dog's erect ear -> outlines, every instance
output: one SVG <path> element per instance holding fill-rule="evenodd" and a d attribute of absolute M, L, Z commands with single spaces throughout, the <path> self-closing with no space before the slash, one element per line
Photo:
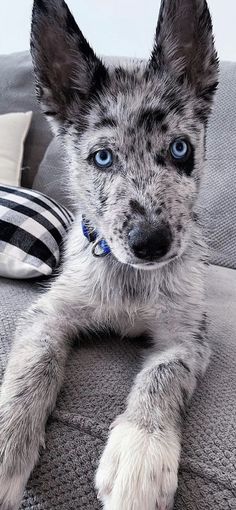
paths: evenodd
<path fill-rule="evenodd" d="M 36 89 L 38 97 L 43 107 L 44 112 L 54 120 L 61 122 L 67 119 L 71 112 L 71 106 L 75 101 L 80 103 L 86 101 L 103 86 L 108 77 L 106 68 L 96 56 L 81 32 L 67 6 L 63 0 L 34 0 L 31 37 L 31 51 L 36 78 Z"/>
<path fill-rule="evenodd" d="M 154 48 L 151 59 L 151 67 L 156 70 L 162 72 L 166 71 L 171 73 L 180 81 L 186 79 L 191 86 L 195 89 L 198 96 L 210 101 L 217 86 L 218 72 L 218 60 L 214 45 L 211 17 L 205 0 L 162 0 L 157 28 Z"/>

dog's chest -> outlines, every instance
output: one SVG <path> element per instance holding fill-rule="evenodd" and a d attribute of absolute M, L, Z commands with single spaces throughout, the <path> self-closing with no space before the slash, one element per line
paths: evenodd
<path fill-rule="evenodd" d="M 126 281 L 120 286 L 118 282 L 113 286 L 106 289 L 102 289 L 101 294 L 97 296 L 98 300 L 94 308 L 94 315 L 96 322 L 106 324 L 120 335 L 125 336 L 138 336 L 149 331 L 150 326 L 153 322 L 158 320 L 165 307 L 162 299 L 159 293 L 158 288 L 154 289 L 144 287 L 141 282 L 133 285 Z"/>
<path fill-rule="evenodd" d="M 110 303 L 109 305 L 95 308 L 93 315 L 94 319 L 97 324 L 112 330 L 116 332 L 118 335 L 132 337 L 136 337 L 149 332 L 151 323 L 152 325 L 154 321 L 157 321 L 161 314 L 161 308 L 157 307 L 158 306 L 153 307 L 146 305 L 138 307 L 139 306 L 133 306 L 130 302 L 127 307 L 123 306 L 118 307 L 114 306 Z"/>

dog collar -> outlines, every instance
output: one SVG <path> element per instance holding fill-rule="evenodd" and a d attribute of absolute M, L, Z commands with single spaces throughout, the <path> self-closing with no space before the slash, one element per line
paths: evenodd
<path fill-rule="evenodd" d="M 86 216 L 82 216 L 82 230 L 84 235 L 90 243 L 93 243 L 92 252 L 93 256 L 96 257 L 104 257 L 110 253 L 111 253 L 110 247 L 108 245 L 105 240 L 100 238 L 96 230 L 91 226 L 89 222 L 85 217 Z"/>

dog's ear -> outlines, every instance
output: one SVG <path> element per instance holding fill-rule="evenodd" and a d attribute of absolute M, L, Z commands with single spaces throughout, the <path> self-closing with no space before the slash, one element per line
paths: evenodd
<path fill-rule="evenodd" d="M 44 111 L 56 126 L 62 122 L 69 119 L 74 104 L 85 102 L 103 86 L 108 78 L 108 73 L 105 67 L 93 51 L 81 32 L 66 4 L 63 0 L 35 0 L 33 8 L 31 39 L 31 51 L 36 79 L 36 91 Z"/>
<path fill-rule="evenodd" d="M 193 87 L 197 95 L 210 102 L 217 87 L 218 79 L 218 60 L 214 45 L 214 41 L 211 18 L 207 4 L 205 0 L 162 0 L 159 19 L 156 32 L 155 43 L 150 63 L 152 68 L 160 72 L 169 72 L 181 82 L 185 79 Z"/>

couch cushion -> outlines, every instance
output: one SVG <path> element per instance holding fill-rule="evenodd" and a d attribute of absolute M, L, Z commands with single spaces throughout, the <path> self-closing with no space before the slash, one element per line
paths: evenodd
<path fill-rule="evenodd" d="M 211 250 L 211 262 L 217 264 L 233 268 L 236 268 L 236 63 L 226 63 L 221 63 L 220 70 L 220 83 L 212 116 L 210 120 L 207 142 L 207 157 L 206 170 L 202 185 L 201 197 L 199 203 L 201 210 L 200 217 L 205 229 L 207 240 Z"/>
<path fill-rule="evenodd" d="M 138 340 L 132 341 L 97 339 L 97 341 L 88 342 L 75 349 L 68 362 L 66 379 L 56 407 L 47 425 L 47 446 L 41 457 L 27 488 L 21 509 L 28 510 L 38 507 L 42 510 L 51 510 L 60 506 L 60 510 L 80 509 L 89 510 L 99 510 L 100 506 L 93 488 L 93 479 L 98 457 L 102 451 L 109 425 L 117 414 L 123 411 L 127 394 L 140 364 L 143 344 Z M 210 322 L 209 336 L 213 351 L 212 360 L 204 380 L 199 385 L 192 402 L 186 421 L 183 433 L 183 449 L 180 470 L 180 478 L 175 510 L 228 510 L 236 508 L 236 343 L 235 339 L 236 321 L 235 313 L 236 305 L 236 271 L 217 267 L 210 267 L 207 282 L 207 301 L 206 306 Z M 39 291 L 38 284 L 32 285 L 26 282 L 13 282 L 9 280 L 0 280 L 0 358 L 3 370 L 7 357 L 17 315 L 31 303 Z"/>
<path fill-rule="evenodd" d="M 44 155 L 46 149 L 52 137 L 49 127 L 40 110 L 35 97 L 31 58 L 29 52 L 21 52 L 16 54 L 0 56 L 0 114 L 14 112 L 33 111 L 33 115 L 31 127 L 26 141 L 23 165 L 24 169 L 22 179 L 22 184 L 27 187 L 30 187 L 39 165 Z"/>
<path fill-rule="evenodd" d="M 32 112 L 14 112 L 16 113 L 11 113 L 0 115 L 0 183 L 3 184 L 19 186 L 21 179 L 21 173 L 24 150 L 24 144 L 30 125 L 32 116 Z"/>
<path fill-rule="evenodd" d="M 72 197 L 73 195 L 72 190 L 70 190 L 70 180 L 68 174 L 69 170 L 66 165 L 65 158 L 65 154 L 62 149 L 61 145 L 55 136 L 49 145 L 42 161 L 39 166 L 39 168 L 33 183 L 33 189 L 37 190 L 51 197 L 59 203 L 73 212 L 75 209 L 75 204 Z"/>

